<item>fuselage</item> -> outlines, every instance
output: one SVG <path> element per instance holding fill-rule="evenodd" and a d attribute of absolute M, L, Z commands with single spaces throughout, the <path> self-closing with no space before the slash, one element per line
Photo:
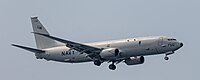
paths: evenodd
<path fill-rule="evenodd" d="M 162 36 L 151 36 L 149 37 L 145 37 L 133 38 L 117 40 L 105 41 L 100 42 L 84 43 L 83 44 L 100 48 L 116 48 L 120 50 L 120 55 L 118 58 L 126 59 L 127 58 L 141 56 L 153 55 L 160 54 L 167 54 L 165 53 L 172 51 L 172 53 L 184 45 L 176 40 L 176 39 L 168 37 Z M 56 47 L 44 49 L 42 49 L 46 51 L 45 54 L 35 54 L 37 58 L 43 58 L 47 60 L 51 60 L 55 61 L 64 62 L 74 63 L 87 62 L 92 61 L 92 59 L 88 57 L 86 53 L 82 53 L 75 50 L 69 48 L 63 45 L 63 46 Z"/>

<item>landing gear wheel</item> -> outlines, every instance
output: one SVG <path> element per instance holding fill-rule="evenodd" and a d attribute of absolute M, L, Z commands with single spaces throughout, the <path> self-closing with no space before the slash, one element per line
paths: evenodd
<path fill-rule="evenodd" d="M 99 66 L 101 65 L 101 62 L 97 60 L 95 62 L 94 60 L 94 65 Z"/>
<path fill-rule="evenodd" d="M 116 66 L 114 64 L 110 64 L 109 67 L 109 69 L 114 70 L 116 69 Z"/>
<path fill-rule="evenodd" d="M 165 56 L 164 58 L 165 60 L 169 60 L 169 57 Z"/>

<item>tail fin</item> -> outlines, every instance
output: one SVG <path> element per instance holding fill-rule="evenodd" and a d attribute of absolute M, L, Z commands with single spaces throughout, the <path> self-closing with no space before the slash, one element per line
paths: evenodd
<path fill-rule="evenodd" d="M 36 34 L 34 34 L 37 48 L 40 49 L 50 48 L 53 47 L 60 46 L 61 44 L 57 42 L 56 41 L 46 37 Z M 32 26 L 33 28 L 33 32 L 38 33 L 49 35 L 49 33 L 48 32 L 38 19 L 38 17 L 31 17 Z"/>

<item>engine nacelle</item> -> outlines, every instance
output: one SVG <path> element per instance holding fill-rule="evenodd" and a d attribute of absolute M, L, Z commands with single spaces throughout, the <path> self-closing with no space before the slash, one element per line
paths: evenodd
<path fill-rule="evenodd" d="M 102 52 L 100 54 L 101 58 L 106 59 L 110 59 L 114 58 L 118 56 L 120 52 L 119 49 L 113 48 L 109 48 L 102 50 Z"/>
<path fill-rule="evenodd" d="M 127 58 L 124 62 L 128 65 L 132 65 L 143 64 L 145 60 L 143 56 L 139 57 L 132 57 L 128 59 Z"/>

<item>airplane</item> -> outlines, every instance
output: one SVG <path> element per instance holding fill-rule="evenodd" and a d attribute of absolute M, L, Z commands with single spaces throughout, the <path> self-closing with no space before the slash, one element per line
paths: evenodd
<path fill-rule="evenodd" d="M 117 40 L 103 41 L 99 42 L 83 43 L 76 42 L 69 40 L 63 39 L 50 35 L 49 33 L 41 23 L 38 18 L 39 17 L 31 17 L 32 26 L 33 28 L 33 32 L 35 39 L 37 48 L 33 48 L 14 44 L 11 45 L 34 53 L 37 59 L 42 59 L 61 62 L 68 63 L 74 63 L 93 62 L 95 66 L 99 66 L 103 63 L 105 62 L 112 63 L 108 65 L 110 70 L 115 70 L 117 64 L 122 62 L 126 64 L 127 65 L 136 65 L 143 64 L 145 60 L 144 56 L 154 55 L 163 54 L 165 55 L 164 60 L 169 60 L 168 54 L 169 55 L 174 54 L 176 50 L 180 49 L 183 45 L 183 43 L 178 41 L 174 38 L 163 36 L 152 36 L 133 38 L 123 39 Z"/>

